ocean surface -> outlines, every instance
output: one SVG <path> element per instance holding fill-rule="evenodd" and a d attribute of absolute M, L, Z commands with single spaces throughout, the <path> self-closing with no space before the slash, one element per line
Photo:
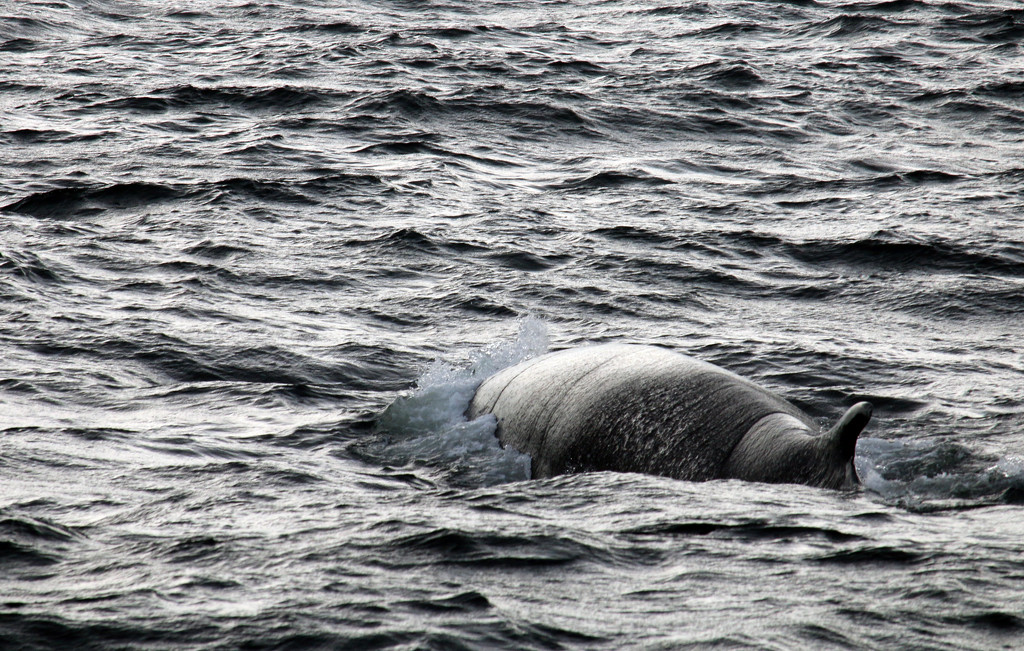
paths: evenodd
<path fill-rule="evenodd" d="M 1010 649 L 1024 646 L 1024 9 L 1014 1 L 360 0 L 0 0 L 0 649 Z M 864 487 L 854 492 L 727 481 L 696 483 L 609 472 L 531 481 L 527 456 L 498 447 L 491 422 L 462 415 L 477 383 L 497 370 L 548 350 L 610 340 L 662 345 L 719 365 L 780 393 L 827 426 L 859 399 L 876 407 L 855 459 Z"/>

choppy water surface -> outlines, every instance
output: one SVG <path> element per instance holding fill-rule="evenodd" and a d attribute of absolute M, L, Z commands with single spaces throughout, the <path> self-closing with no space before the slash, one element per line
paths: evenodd
<path fill-rule="evenodd" d="M 928 648 L 1015 648 L 1024 633 L 1024 104 L 1024 10 L 1015 2 L 780 2 L 412 2 L 27 0 L 0 4 L 0 641 L 4 648 Z M 856 400 L 872 400 L 876 414 L 857 450 L 862 492 L 602 474 L 529 481 L 527 459 L 496 444 L 491 423 L 461 416 L 476 383 L 499 368 L 552 348 L 610 339 L 666 345 L 751 377 L 828 423 Z"/>

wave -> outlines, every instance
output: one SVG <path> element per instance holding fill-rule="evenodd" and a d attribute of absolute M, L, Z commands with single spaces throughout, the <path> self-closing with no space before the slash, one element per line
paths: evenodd
<path fill-rule="evenodd" d="M 17 574 L 20 569 L 27 567 L 51 566 L 59 562 L 68 544 L 84 539 L 83 535 L 76 530 L 48 521 L 0 509 L 0 566 L 7 572 Z"/>
<path fill-rule="evenodd" d="M 549 186 L 552 189 L 575 190 L 589 190 L 637 185 L 642 186 L 653 187 L 672 184 L 673 182 L 649 173 L 640 171 L 634 171 L 626 172 L 610 170 L 595 173 L 571 179 Z"/>
<path fill-rule="evenodd" d="M 830 542 L 849 542 L 865 540 L 862 536 L 824 527 L 773 524 L 764 520 L 753 520 L 748 522 L 728 523 L 713 521 L 684 521 L 658 522 L 624 530 L 624 534 L 639 536 L 702 536 L 713 535 L 717 537 L 756 541 L 766 540 L 820 539 Z"/>
<path fill-rule="evenodd" d="M 888 19 L 874 15 L 852 14 L 844 14 L 807 26 L 800 31 L 803 35 L 822 36 L 826 38 L 847 38 L 858 37 L 868 34 L 883 32 L 895 27 L 896 23 Z"/>
<path fill-rule="evenodd" d="M 821 563 L 840 564 L 844 565 L 851 564 L 881 564 L 914 565 L 923 563 L 931 559 L 923 554 L 896 547 L 867 545 L 841 550 L 816 557 L 815 561 Z"/>
<path fill-rule="evenodd" d="M 82 538 L 81 534 L 75 530 L 49 521 L 22 515 L 11 515 L 0 509 L 0 516 L 4 517 L 0 521 L 0 537 L 9 540 L 32 541 L 53 541 L 64 542 Z"/>
<path fill-rule="evenodd" d="M 678 15 L 697 16 L 706 15 L 711 12 L 711 8 L 698 4 L 691 4 L 677 5 L 664 5 L 651 8 L 637 9 L 633 9 L 630 13 L 645 14 L 656 16 L 673 16 Z"/>
<path fill-rule="evenodd" d="M 1017 45 L 1024 36 L 1024 9 L 993 9 L 986 11 L 968 11 L 960 15 L 940 19 L 938 32 L 945 38 L 957 41 L 994 44 L 1004 43 Z"/>
<path fill-rule="evenodd" d="M 0 43 L 0 52 L 25 53 L 34 51 L 45 47 L 48 45 L 31 39 L 19 37 L 15 37 L 6 40 Z"/>
<path fill-rule="evenodd" d="M 366 239 L 350 239 L 345 242 L 346 247 L 359 248 L 369 247 L 378 251 L 385 251 L 413 253 L 431 255 L 439 255 L 443 253 L 442 243 L 414 228 L 401 228 L 386 232 L 380 235 Z"/>
<path fill-rule="evenodd" d="M 776 256 L 806 265 L 831 269 L 838 265 L 876 269 L 882 271 L 919 271 L 998 276 L 1016 278 L 1024 275 L 1024 246 L 1013 242 L 954 240 L 937 235 L 921 236 L 885 229 L 858 238 L 797 240 L 772 234 L 753 231 L 721 231 L 709 229 L 701 232 L 686 232 L 656 231 L 640 227 L 626 225 L 594 229 L 591 234 L 608 239 L 648 245 L 665 250 L 688 251 L 712 258 L 733 259 L 738 256 L 760 258 Z M 681 264 L 677 262 L 663 270 L 671 274 L 671 266 Z M 721 273 L 721 268 L 709 271 Z"/>
<path fill-rule="evenodd" d="M 350 110 L 393 118 L 396 114 L 415 118 L 428 116 L 434 118 L 472 115 L 484 118 L 489 116 L 514 119 L 554 126 L 585 127 L 590 122 L 573 108 L 547 101 L 533 101 L 521 99 L 508 99 L 510 93 L 502 87 L 490 88 L 477 88 L 463 94 L 451 96 L 441 96 L 421 91 L 404 88 L 371 93 L 351 102 Z"/>
<path fill-rule="evenodd" d="M 172 109 L 179 110 L 195 109 L 213 106 L 230 107 L 256 111 L 274 111 L 293 110 L 348 98 L 350 94 L 332 90 L 290 86 L 251 87 L 233 86 L 197 86 L 186 84 L 156 89 L 147 94 L 97 101 L 87 107 L 89 111 L 114 109 L 119 110 L 125 109 L 143 112 L 164 112 Z"/>
<path fill-rule="evenodd" d="M 1017 277 L 1024 275 L 1024 248 L 1010 243 L 983 244 L 976 242 L 955 241 L 937 237 L 918 237 L 887 230 L 880 230 L 867 237 L 846 241 L 829 241 L 783 242 L 770 237 L 755 237 L 758 247 L 771 246 L 798 262 L 817 265 L 842 265 L 870 267 L 875 269 L 908 271 L 913 270 L 1003 275 Z"/>
<path fill-rule="evenodd" d="M 49 219 L 77 219 L 93 216 L 109 210 L 131 210 L 180 201 L 196 201 L 207 205 L 233 200 L 269 202 L 297 205 L 315 205 L 329 198 L 363 193 L 367 188 L 378 189 L 385 183 L 381 177 L 371 174 L 351 174 L 343 172 L 331 172 L 314 178 L 281 180 L 248 178 L 229 178 L 218 181 L 193 183 L 156 183 L 133 181 L 109 184 L 75 184 L 34 193 L 6 205 L 0 206 L 0 210 Z"/>
<path fill-rule="evenodd" d="M 434 563 L 493 568 L 537 568 L 566 565 L 584 559 L 591 559 L 602 554 L 604 549 L 585 545 L 569 539 L 557 536 L 483 535 L 442 528 L 423 533 L 407 535 L 394 540 L 388 547 L 402 557 L 426 555 Z"/>
<path fill-rule="evenodd" d="M 427 154 L 448 157 L 454 154 L 434 144 L 422 139 L 410 139 L 408 140 L 394 140 L 370 144 L 355 150 L 359 153 L 377 153 L 407 155 L 412 154 Z"/>
<path fill-rule="evenodd" d="M 612 227 L 603 227 L 590 231 L 591 234 L 610 239 L 623 241 L 665 246 L 678 244 L 683 239 L 675 234 L 662 231 L 627 225 L 620 225 Z"/>
<path fill-rule="evenodd" d="M 546 62 L 545 67 L 553 71 L 567 73 L 572 75 L 593 76 L 600 76 L 610 73 L 609 69 L 604 66 L 588 61 L 580 59 L 558 59 L 547 63 Z"/>
<path fill-rule="evenodd" d="M 688 68 L 682 72 L 687 75 L 715 86 L 731 89 L 747 89 L 764 84 L 764 80 L 751 65 L 722 60 L 701 64 Z"/>
<path fill-rule="evenodd" d="M 358 34 L 370 31 L 367 27 L 348 21 L 333 21 L 322 23 L 302 23 L 281 28 L 279 31 L 286 33 L 289 32 L 297 32 L 301 33 L 312 32 L 321 32 L 329 34 Z"/>
<path fill-rule="evenodd" d="M 971 177 L 945 171 L 928 169 L 917 169 L 886 173 L 868 177 L 828 179 L 793 178 L 781 181 L 771 181 L 746 192 L 753 196 L 765 196 L 814 192 L 840 192 L 853 189 L 876 190 L 905 186 L 916 186 L 930 184 L 956 184 L 970 179 Z"/>
<path fill-rule="evenodd" d="M 0 273 L 14 275 L 29 281 L 50 284 L 63 282 L 64 271 L 58 269 L 56 263 L 47 262 L 30 252 L 10 252 L 0 252 Z"/>
<path fill-rule="evenodd" d="M 222 260 L 241 255 L 254 254 L 254 250 L 244 247 L 232 245 L 216 243 L 209 239 L 205 239 L 184 249 L 182 252 L 199 257 L 217 260 Z"/>
<path fill-rule="evenodd" d="M 396 602 L 395 606 L 406 607 L 425 612 L 439 614 L 457 612 L 472 612 L 488 610 L 495 606 L 481 593 L 472 590 L 448 596 L 426 599 L 409 600 Z"/>
<path fill-rule="evenodd" d="M 80 133 L 50 129 L 42 129 L 22 128 L 8 131 L 0 131 L 0 138 L 10 143 L 22 145 L 31 144 L 66 143 L 85 142 L 102 139 L 114 135 L 109 132 L 100 131 Z"/>
<path fill-rule="evenodd" d="M 486 258 L 508 268 L 519 271 L 533 272 L 544 271 L 555 268 L 572 260 L 572 256 L 559 254 L 542 255 L 520 250 L 506 250 L 493 252 L 486 255 Z"/>
<path fill-rule="evenodd" d="M 9 92 L 37 93 L 43 91 L 50 90 L 49 86 L 32 83 L 28 83 L 23 80 L 19 81 L 9 80 L 0 80 L 0 91 Z"/>
<path fill-rule="evenodd" d="M 63 187 L 36 193 L 2 207 L 0 209 L 39 217 L 62 218 L 89 216 L 107 209 L 128 209 L 181 197 L 182 193 L 171 185 L 141 182 L 128 182 L 101 186 L 83 186 Z"/>
<path fill-rule="evenodd" d="M 745 36 L 754 34 L 765 31 L 768 27 L 751 22 L 739 21 L 728 21 L 709 27 L 705 27 L 686 34 L 684 36 L 695 37 L 716 37 L 714 38 Z"/>
<path fill-rule="evenodd" d="M 929 9 L 934 5 L 924 0 L 877 0 L 868 2 L 857 2 L 835 6 L 835 10 L 846 12 L 898 13 L 921 9 Z"/>
<path fill-rule="evenodd" d="M 1024 618 L 1018 615 L 1001 610 L 981 610 L 983 611 L 962 615 L 953 615 L 943 618 L 949 623 L 955 625 L 964 625 L 1001 634 L 1005 634 L 1015 631 L 1024 630 Z"/>
<path fill-rule="evenodd" d="M 997 97 L 1017 100 L 1024 95 L 1024 81 L 1018 80 L 1005 80 L 1007 81 L 987 82 L 979 85 L 975 87 L 974 92 L 992 95 Z"/>
<path fill-rule="evenodd" d="M 202 391 L 217 391 L 221 382 L 255 385 L 283 386 L 300 400 L 321 393 L 332 396 L 338 392 L 330 387 L 343 387 L 345 391 L 397 391 L 407 382 L 403 356 L 381 359 L 377 347 L 346 344 L 334 347 L 326 359 L 320 350 L 301 351 L 273 345 L 235 345 L 227 334 L 222 341 L 198 345 L 162 332 L 162 312 L 174 312 L 173 308 L 154 311 L 151 319 L 133 321 L 130 334 L 119 330 L 91 336 L 80 336 L 71 341 L 62 341 L 42 335 L 29 335 L 10 342 L 41 356 L 67 360 L 78 358 L 113 361 L 142 370 L 149 380 L 164 385 L 168 382 L 209 384 Z M 189 318 L 215 318 L 222 321 L 230 317 L 215 313 L 188 313 Z M 211 265 L 210 270 L 218 272 L 219 268 Z"/>

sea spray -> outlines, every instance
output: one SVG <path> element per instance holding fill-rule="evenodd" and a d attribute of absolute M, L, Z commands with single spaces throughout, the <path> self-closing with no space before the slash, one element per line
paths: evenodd
<path fill-rule="evenodd" d="M 483 380 L 502 369 L 546 352 L 549 344 L 546 326 L 539 318 L 527 317 L 520 322 L 518 332 L 514 340 L 497 343 L 482 349 L 468 367 L 461 368 L 436 360 L 418 380 L 415 389 L 394 401 L 384 412 L 378 422 L 378 429 L 384 435 L 376 454 L 387 464 L 423 464 L 440 469 L 450 480 L 463 485 L 488 485 L 528 479 L 530 475 L 530 458 L 512 449 L 502 449 L 495 434 L 496 420 L 490 415 L 467 421 L 465 413 L 477 387 Z"/>
<path fill-rule="evenodd" d="M 866 490 L 886 502 L 914 511 L 930 511 L 1017 500 L 1024 491 L 1024 462 L 1017 456 L 994 458 L 952 441 L 908 441 L 867 438 L 859 441 L 855 461 L 858 474 Z"/>

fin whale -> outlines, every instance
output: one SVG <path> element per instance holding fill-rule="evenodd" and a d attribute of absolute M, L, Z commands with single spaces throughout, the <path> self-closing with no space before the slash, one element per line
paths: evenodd
<path fill-rule="evenodd" d="M 530 454 L 533 478 L 600 470 L 644 473 L 694 481 L 728 478 L 775 483 L 797 483 L 832 489 L 851 487 L 859 482 L 852 463 L 857 439 L 871 417 L 872 405 L 863 401 L 851 407 L 834 427 L 821 433 L 814 420 L 784 399 L 729 371 L 664 348 L 624 344 L 606 344 L 556 351 L 509 367 L 481 382 L 466 414 L 471 418 L 493 413 L 497 420 L 497 435 L 502 445 Z"/>

